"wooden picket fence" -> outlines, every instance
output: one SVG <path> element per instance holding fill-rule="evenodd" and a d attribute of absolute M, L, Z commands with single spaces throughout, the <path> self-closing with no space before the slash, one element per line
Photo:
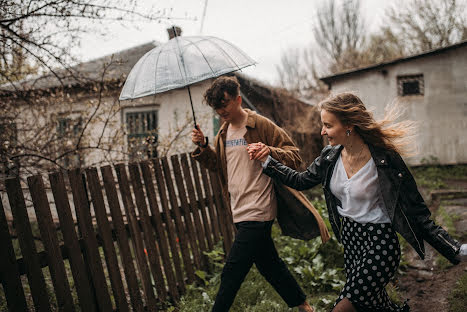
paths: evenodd
<path fill-rule="evenodd" d="M 208 270 L 206 257 L 202 252 L 209 251 L 222 237 L 226 251 L 231 247 L 234 233 L 231 215 L 225 205 L 217 175 L 201 167 L 186 153 L 139 163 L 121 164 L 101 167 L 99 172 L 97 168 L 77 169 L 49 174 L 48 185 L 41 175 L 27 177 L 28 188 L 23 190 L 19 179 L 13 178 L 4 181 L 13 220 L 7 220 L 0 197 L 0 279 L 10 311 L 31 311 L 33 306 L 36 311 L 75 311 L 76 297 L 81 311 L 157 311 L 163 302 L 176 302 L 185 291 L 186 285 L 196 281 L 196 270 Z M 25 199 L 26 190 L 30 193 L 44 251 L 38 251 L 31 227 L 33 222 L 28 215 Z M 51 299 L 46 284 L 43 270 L 46 266 L 49 270 L 55 299 Z M 14 254 L 13 242 L 16 238 L 19 242 L 21 255 Z M 33 304 L 27 304 L 24 288 L 29 288 Z M 53 220 L 51 207 L 57 210 L 58 220 Z M 47 193 L 50 187 L 54 201 L 49 201 Z M 57 230 L 61 231 L 63 243 L 58 239 Z M 65 264 L 68 260 L 68 270 Z"/>

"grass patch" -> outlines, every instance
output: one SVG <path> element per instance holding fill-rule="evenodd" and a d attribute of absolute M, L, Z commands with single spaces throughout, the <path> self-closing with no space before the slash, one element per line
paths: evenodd
<path fill-rule="evenodd" d="M 454 265 L 448 260 L 446 258 L 439 254 L 437 254 L 435 258 L 436 265 L 439 269 L 444 270 L 448 269 Z"/>
<path fill-rule="evenodd" d="M 467 272 L 464 272 L 457 282 L 455 286 L 455 287 L 451 293 L 448 298 L 449 306 L 449 312 L 461 312 L 465 311 L 465 307 L 467 307 Z"/>
<path fill-rule="evenodd" d="M 446 208 L 442 205 L 440 205 L 436 212 L 436 218 L 440 217 L 441 219 L 442 226 L 448 231 L 451 236 L 457 239 L 460 239 L 460 235 L 456 232 L 455 223 L 456 222 L 460 220 L 460 216 L 455 214 L 451 214 L 447 212 Z"/>
<path fill-rule="evenodd" d="M 417 183 L 417 185 L 426 189 L 430 192 L 430 191 L 438 189 L 444 189 L 448 187 L 445 180 L 450 179 L 467 180 L 467 165 L 443 166 L 436 164 L 432 164 L 430 165 L 425 165 L 417 167 L 412 167 L 411 171 Z"/>
<path fill-rule="evenodd" d="M 397 286 L 392 282 L 391 282 L 386 286 L 386 290 L 390 299 L 395 303 L 401 306 L 403 305 L 403 300 L 402 296 L 399 292 L 399 290 Z"/>

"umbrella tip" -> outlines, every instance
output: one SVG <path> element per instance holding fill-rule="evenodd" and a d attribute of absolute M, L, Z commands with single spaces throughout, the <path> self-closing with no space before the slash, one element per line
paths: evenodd
<path fill-rule="evenodd" d="M 182 32 L 182 31 L 181 27 L 173 25 L 169 28 L 167 28 L 167 31 L 169 36 L 169 40 L 174 38 L 178 36 L 179 37 L 181 36 Z"/>

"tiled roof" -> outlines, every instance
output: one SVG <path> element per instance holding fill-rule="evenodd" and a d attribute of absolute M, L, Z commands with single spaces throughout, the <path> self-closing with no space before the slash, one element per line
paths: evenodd
<path fill-rule="evenodd" d="M 90 79 L 96 81 L 101 79 L 104 64 L 109 63 L 112 59 L 112 63 L 108 68 L 104 79 L 107 81 L 125 79 L 128 74 L 139 59 L 143 55 L 158 45 L 156 42 L 149 42 L 144 44 L 108 55 L 89 61 L 81 63 L 71 68 L 72 74 L 62 69 L 56 71 L 61 78 L 61 82 L 55 75 L 51 74 L 25 79 L 16 83 L 17 88 L 22 89 L 47 89 L 57 87 L 61 85 L 70 86 L 78 85 L 83 82 Z M 14 87 L 10 84 L 3 84 L 0 88 L 6 91 L 13 91 Z"/>

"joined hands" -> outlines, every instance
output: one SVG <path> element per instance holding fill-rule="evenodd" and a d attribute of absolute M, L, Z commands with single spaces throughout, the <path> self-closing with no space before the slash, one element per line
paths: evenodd
<path fill-rule="evenodd" d="M 270 155 L 270 150 L 268 146 L 261 142 L 256 142 L 258 143 L 254 143 L 248 144 L 247 151 L 250 157 L 250 160 L 259 160 L 263 162 L 267 160 L 268 155 Z"/>

